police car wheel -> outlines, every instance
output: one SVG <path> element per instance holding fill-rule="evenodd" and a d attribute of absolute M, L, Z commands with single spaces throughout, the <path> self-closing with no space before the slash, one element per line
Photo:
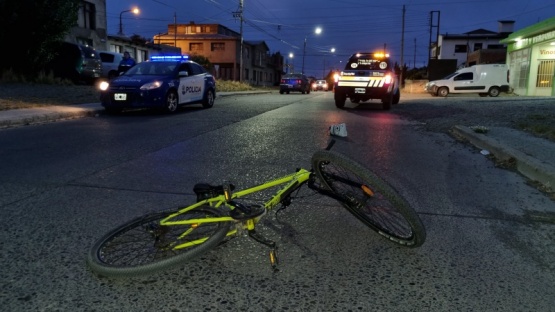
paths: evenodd
<path fill-rule="evenodd" d="M 382 99 L 382 108 L 385 110 L 390 110 L 393 102 L 393 95 L 391 94 L 387 94 L 389 95 L 385 95 Z"/>
<path fill-rule="evenodd" d="M 398 89 L 393 98 L 393 103 L 394 105 L 399 103 L 400 99 L 400 92 Z"/>
<path fill-rule="evenodd" d="M 177 108 L 178 98 L 176 91 L 172 90 L 170 90 L 166 95 L 165 104 L 164 108 L 166 112 L 171 113 L 172 113 L 176 112 Z"/>
<path fill-rule="evenodd" d="M 215 97 L 214 94 L 213 90 L 209 89 L 210 90 L 207 90 L 205 97 L 203 100 L 202 105 L 205 108 L 210 108 L 213 106 Z"/>
<path fill-rule="evenodd" d="M 342 108 L 345 106 L 346 96 L 345 94 L 336 92 L 334 95 L 335 104 L 337 108 Z"/>

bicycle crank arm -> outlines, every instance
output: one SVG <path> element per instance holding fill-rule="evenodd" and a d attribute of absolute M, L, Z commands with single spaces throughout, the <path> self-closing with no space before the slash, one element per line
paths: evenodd
<path fill-rule="evenodd" d="M 260 235 L 253 229 L 254 230 L 249 230 L 248 233 L 249 237 L 253 239 L 259 243 L 263 244 L 271 248 L 269 255 L 270 259 L 270 263 L 274 272 L 280 271 L 277 267 L 277 266 L 279 262 L 277 256 L 277 247 L 276 243 L 270 240 L 266 239 Z"/>

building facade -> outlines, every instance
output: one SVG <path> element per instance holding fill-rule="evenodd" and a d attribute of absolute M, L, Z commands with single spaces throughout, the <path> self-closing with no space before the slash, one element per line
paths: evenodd
<path fill-rule="evenodd" d="M 109 51 L 122 53 L 127 50 L 137 62 L 148 60 L 151 55 L 156 55 L 168 53 L 182 53 L 179 49 L 172 46 L 161 45 L 143 40 L 136 40 L 123 34 L 113 35 L 109 35 L 107 29 L 106 0 L 89 0 L 81 2 L 78 13 L 77 23 L 68 33 L 65 37 L 64 41 L 92 47 L 98 51 Z"/>
<path fill-rule="evenodd" d="M 534 96 L 555 96 L 555 86 L 554 82 L 555 70 L 555 17 L 543 21 L 520 30 L 513 33 L 501 42 L 507 44 L 507 61 L 510 71 L 510 84 L 513 89 L 515 94 Z"/>
<path fill-rule="evenodd" d="M 467 67 L 472 65 L 488 63 L 505 63 L 506 51 L 506 46 L 500 41 L 506 38 L 513 31 L 514 21 L 499 21 L 499 28 L 497 32 L 484 29 L 479 29 L 461 34 L 446 34 L 440 35 L 436 46 L 432 47 L 432 58 L 439 59 L 457 59 L 457 67 Z"/>
<path fill-rule="evenodd" d="M 198 24 L 191 22 L 187 24 L 169 24 L 167 33 L 154 36 L 153 40 L 155 44 L 173 45 L 181 49 L 182 53 L 190 55 L 200 55 L 206 57 L 214 66 L 214 74 L 217 79 L 241 81 L 252 85 L 271 86 L 277 84 L 282 74 L 283 59 L 279 53 L 271 55 L 268 47 L 264 41 L 243 41 L 241 54 L 241 35 L 234 31 L 220 24 Z"/>

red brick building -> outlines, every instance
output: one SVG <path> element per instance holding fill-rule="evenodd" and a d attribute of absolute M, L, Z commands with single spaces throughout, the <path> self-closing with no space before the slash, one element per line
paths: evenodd
<path fill-rule="evenodd" d="M 191 22 L 187 24 L 169 24 L 167 33 L 154 36 L 153 40 L 154 44 L 172 45 L 180 48 L 183 54 L 205 56 L 214 66 L 214 74 L 217 79 L 242 81 L 253 85 L 271 86 L 278 83 L 283 69 L 283 58 L 279 52 L 271 55 L 269 48 L 264 41 L 243 41 L 242 66 L 241 65 L 241 34 L 219 24 L 198 24 Z M 244 70 L 241 76 L 241 66 Z"/>

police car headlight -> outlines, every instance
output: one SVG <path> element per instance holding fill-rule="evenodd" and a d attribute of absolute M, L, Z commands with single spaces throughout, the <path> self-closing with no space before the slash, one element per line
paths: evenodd
<path fill-rule="evenodd" d="M 106 91 L 109 87 L 109 83 L 105 81 L 102 81 L 99 85 L 99 89 L 102 91 Z"/>
<path fill-rule="evenodd" d="M 154 82 L 147 83 L 140 87 L 140 90 L 152 90 L 158 88 L 162 86 L 162 82 L 160 81 L 152 81 Z"/>

